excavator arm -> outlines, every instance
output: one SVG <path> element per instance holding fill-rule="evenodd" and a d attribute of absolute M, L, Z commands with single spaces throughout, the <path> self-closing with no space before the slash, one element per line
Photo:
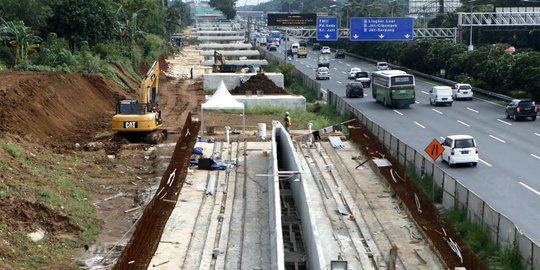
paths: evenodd
<path fill-rule="evenodd" d="M 139 102 L 142 106 L 143 114 L 147 112 L 151 112 L 155 108 L 157 107 L 158 88 L 159 74 L 159 64 L 156 60 L 154 62 L 146 74 L 140 85 Z"/>

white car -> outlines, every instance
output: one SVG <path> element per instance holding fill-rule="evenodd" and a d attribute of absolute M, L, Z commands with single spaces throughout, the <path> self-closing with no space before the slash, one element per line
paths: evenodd
<path fill-rule="evenodd" d="M 453 94 L 453 98 L 454 100 L 463 99 L 472 100 L 473 96 L 472 86 L 470 84 L 458 83 L 457 82 L 452 89 Z"/>
<path fill-rule="evenodd" d="M 388 70 L 389 68 L 388 63 L 386 62 L 377 62 L 376 66 L 377 70 L 381 71 L 382 70 Z"/>
<path fill-rule="evenodd" d="M 445 138 L 444 142 L 442 142 L 443 149 L 444 149 L 441 155 L 443 161 L 448 163 L 451 168 L 454 164 L 464 163 L 468 163 L 473 165 L 471 166 L 476 166 L 479 160 L 478 149 L 475 139 L 469 135 L 450 135 Z"/>
<path fill-rule="evenodd" d="M 362 71 L 361 68 L 355 67 L 354 67 L 350 69 L 348 73 L 348 79 L 354 79 L 357 72 L 361 72 Z"/>
<path fill-rule="evenodd" d="M 317 69 L 316 76 L 316 80 L 328 80 L 330 79 L 329 68 L 325 67 L 320 67 Z"/>
<path fill-rule="evenodd" d="M 327 46 L 323 46 L 321 50 L 321 54 L 330 54 L 331 52 L 331 51 L 330 47 Z"/>

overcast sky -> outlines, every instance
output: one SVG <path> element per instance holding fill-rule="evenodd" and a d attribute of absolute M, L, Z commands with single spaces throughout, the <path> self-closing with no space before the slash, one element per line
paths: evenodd
<path fill-rule="evenodd" d="M 238 0 L 237 2 L 237 6 L 252 5 L 256 5 L 262 3 L 269 2 L 270 0 Z"/>

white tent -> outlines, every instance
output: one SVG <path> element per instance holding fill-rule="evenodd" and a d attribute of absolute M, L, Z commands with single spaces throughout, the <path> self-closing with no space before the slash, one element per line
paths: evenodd
<path fill-rule="evenodd" d="M 204 110 L 212 110 L 235 109 L 241 109 L 243 118 L 242 123 L 242 130 L 245 131 L 245 107 L 243 103 L 239 102 L 235 99 L 232 96 L 224 84 L 222 79 L 218 88 L 211 98 L 206 102 L 201 105 L 201 129 L 204 135 Z"/>

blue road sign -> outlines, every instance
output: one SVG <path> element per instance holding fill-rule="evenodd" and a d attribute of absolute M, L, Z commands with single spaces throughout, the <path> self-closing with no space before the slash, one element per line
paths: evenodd
<path fill-rule="evenodd" d="M 350 41 L 398 41 L 413 40 L 413 18 L 390 17 L 384 18 L 350 18 Z"/>
<path fill-rule="evenodd" d="M 316 40 L 319 41 L 335 41 L 338 39 L 338 35 L 337 18 L 335 17 L 317 17 L 317 29 Z"/>

